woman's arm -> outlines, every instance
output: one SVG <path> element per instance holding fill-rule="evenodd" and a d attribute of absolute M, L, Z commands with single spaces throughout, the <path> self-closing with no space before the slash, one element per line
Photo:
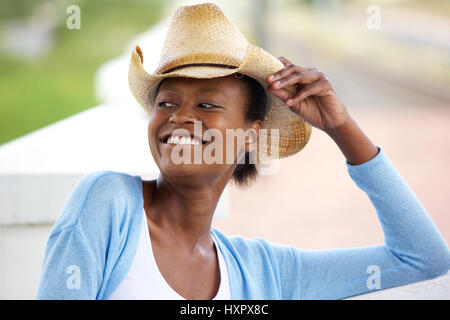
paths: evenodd
<path fill-rule="evenodd" d="M 349 175 L 361 190 L 368 196 L 374 207 L 385 237 L 385 245 L 325 250 L 303 250 L 295 247 L 271 243 L 261 239 L 247 239 L 237 236 L 222 240 L 228 250 L 224 250 L 230 272 L 234 299 L 339 299 L 374 291 L 403 285 L 436 277 L 445 274 L 450 267 L 450 253 L 444 240 L 422 205 L 384 153 L 384 149 L 378 146 L 379 152 L 374 158 L 360 165 L 352 165 L 346 162 Z"/>
<path fill-rule="evenodd" d="M 349 120 L 345 123 L 336 128 L 324 130 L 333 139 L 346 158 L 349 164 L 356 165 L 364 163 L 372 159 L 378 154 L 379 150 L 364 133 L 353 119 L 349 117 Z"/>
<path fill-rule="evenodd" d="M 301 280 L 298 290 L 303 298 L 320 299 L 338 299 L 433 278 L 444 274 L 450 269 L 450 254 L 447 246 L 439 231 L 418 199 L 386 156 L 382 147 L 379 147 L 379 153 L 372 159 L 360 165 L 353 165 L 346 163 L 349 175 L 359 188 L 366 193 L 375 209 L 383 231 L 385 244 L 379 246 L 325 250 L 321 251 L 297 250 L 293 256 L 299 266 L 298 275 Z"/>
<path fill-rule="evenodd" d="M 347 159 L 347 167 L 349 174 L 358 187 L 366 193 L 375 208 L 385 236 L 385 245 L 369 247 L 315 251 L 299 250 L 292 247 L 288 250 L 277 250 L 275 245 L 273 251 L 278 260 L 292 262 L 279 264 L 281 277 L 287 277 L 280 282 L 285 283 L 286 298 L 329 299 L 337 299 L 364 293 L 376 289 L 383 289 L 432 278 L 446 273 L 450 267 L 450 253 L 444 240 L 421 203 L 386 156 L 383 149 L 374 145 L 351 117 L 324 74 L 317 69 L 301 67 L 294 65 L 284 58 L 279 58 L 287 67 L 268 79 L 270 91 L 284 101 L 290 108 L 313 126 L 327 133 L 336 143 Z M 299 90 L 293 94 L 284 87 L 295 84 Z M 292 275 L 292 265 L 297 267 Z"/>

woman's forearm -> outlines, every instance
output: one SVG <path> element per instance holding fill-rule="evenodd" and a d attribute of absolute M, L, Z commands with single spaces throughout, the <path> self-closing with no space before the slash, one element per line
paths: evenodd
<path fill-rule="evenodd" d="M 327 130 L 324 130 L 336 143 L 350 164 L 355 165 L 364 163 L 372 159 L 378 154 L 379 150 L 362 131 L 353 118 L 349 117 L 348 121 L 336 128 Z"/>

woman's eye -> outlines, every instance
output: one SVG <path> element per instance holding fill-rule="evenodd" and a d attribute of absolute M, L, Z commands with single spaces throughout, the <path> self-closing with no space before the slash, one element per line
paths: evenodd
<path fill-rule="evenodd" d="M 201 106 L 203 108 L 216 108 L 219 107 L 211 104 L 205 103 L 204 103 L 200 103 L 199 106 Z"/>
<path fill-rule="evenodd" d="M 170 107 L 175 105 L 169 102 L 163 101 L 161 102 L 160 103 L 159 101 L 158 106 L 162 108 L 165 108 Z"/>

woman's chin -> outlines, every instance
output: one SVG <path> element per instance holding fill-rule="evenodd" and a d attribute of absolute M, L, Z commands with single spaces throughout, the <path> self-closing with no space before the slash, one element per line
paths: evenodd
<path fill-rule="evenodd" d="M 159 151 L 159 153 L 155 153 L 159 170 L 165 175 L 169 177 L 183 177 L 206 176 L 210 177 L 214 176 L 218 177 L 222 175 L 229 169 L 229 165 L 221 165 L 214 162 L 213 159 L 203 159 L 203 153 L 195 154 L 193 147 L 187 155 L 182 151 L 179 153 L 174 153 L 171 147 L 163 146 Z"/>
<path fill-rule="evenodd" d="M 166 176 L 181 177 L 197 176 L 200 175 L 205 172 L 204 164 L 188 164 L 182 163 L 178 164 L 172 163 L 165 163 L 161 165 L 160 166 L 160 171 L 166 175 Z"/>

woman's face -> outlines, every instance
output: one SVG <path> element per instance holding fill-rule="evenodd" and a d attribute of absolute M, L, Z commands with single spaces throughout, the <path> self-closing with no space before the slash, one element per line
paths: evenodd
<path fill-rule="evenodd" d="M 257 132 L 262 125 L 262 121 L 246 122 L 244 112 L 247 99 L 246 95 L 247 89 L 246 84 L 233 75 L 225 77 L 210 79 L 176 78 L 168 78 L 161 84 L 156 99 L 153 113 L 149 121 L 148 130 L 149 144 L 153 157 L 161 172 L 166 176 L 179 177 L 194 177 L 216 178 L 231 175 L 244 151 L 249 151 L 250 145 L 240 144 L 241 148 L 237 148 L 238 136 L 227 136 L 226 129 L 233 129 L 229 133 L 241 134 L 252 128 Z M 171 136 L 189 136 L 199 138 L 203 141 L 184 139 L 184 144 L 167 138 Z M 248 137 L 243 138 L 248 142 Z"/>

